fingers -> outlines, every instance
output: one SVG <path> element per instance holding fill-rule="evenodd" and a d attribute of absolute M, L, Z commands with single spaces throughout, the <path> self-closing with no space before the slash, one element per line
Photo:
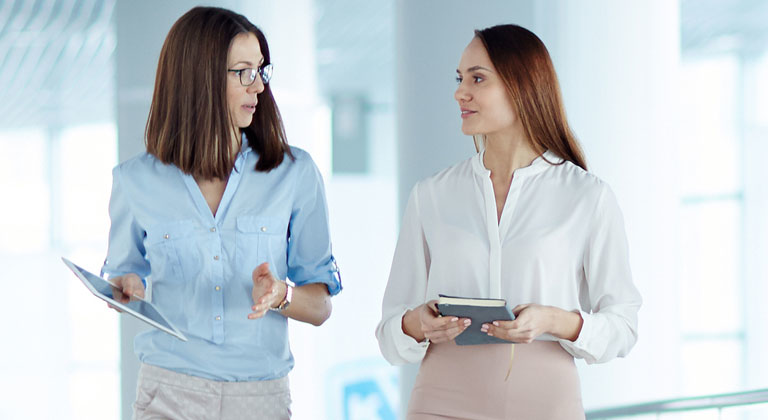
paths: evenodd
<path fill-rule="evenodd" d="M 263 308 L 258 310 L 254 310 L 254 312 L 248 314 L 248 319 L 255 320 L 253 319 L 258 319 L 264 317 L 269 309 L 267 308 L 265 309 Z M 252 309 L 257 307 L 255 305 Z"/>
<path fill-rule="evenodd" d="M 422 329 L 426 338 L 435 343 L 447 342 L 454 339 L 471 325 L 471 321 L 469 318 L 447 317 L 436 318 L 431 322 L 422 325 Z"/>
<path fill-rule="evenodd" d="M 257 319 L 262 317 L 268 312 L 270 308 L 274 306 L 275 300 L 276 295 L 277 297 L 277 292 L 275 291 L 271 293 L 264 296 L 258 300 L 256 304 L 251 307 L 252 313 L 248 314 L 248 319 Z"/>
<path fill-rule="evenodd" d="M 261 280 L 272 277 L 268 262 L 264 262 L 255 268 L 252 273 L 252 279 L 255 285 Z"/>
<path fill-rule="evenodd" d="M 540 334 L 536 329 L 526 326 L 521 326 L 515 321 L 495 321 L 491 323 L 486 323 L 481 326 L 481 331 L 491 336 L 518 343 L 529 343 L 536 339 Z"/>
<path fill-rule="evenodd" d="M 530 304 L 521 304 L 519 305 L 518 305 L 512 309 L 512 312 L 517 318 L 519 315 L 522 311 L 530 306 Z"/>
<path fill-rule="evenodd" d="M 426 303 L 426 307 L 431 310 L 434 315 L 437 316 L 439 313 L 439 311 L 437 307 L 437 300 L 431 300 L 427 302 Z"/>
<path fill-rule="evenodd" d="M 131 300 L 144 299 L 145 295 L 145 292 L 143 283 L 138 275 L 134 273 L 130 273 L 125 275 L 115 277 L 110 279 L 110 282 L 117 287 L 112 287 L 112 295 L 115 300 L 124 304 L 130 302 Z"/>
<path fill-rule="evenodd" d="M 112 293 L 113 299 L 121 303 L 128 303 L 129 301 L 129 297 L 124 294 L 121 289 L 116 288 L 112 287 Z"/>

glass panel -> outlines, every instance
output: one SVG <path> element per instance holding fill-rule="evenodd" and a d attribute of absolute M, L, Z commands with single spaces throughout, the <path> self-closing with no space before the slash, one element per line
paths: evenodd
<path fill-rule="evenodd" d="M 740 189 L 739 166 L 740 147 L 735 126 L 735 119 L 738 65 L 734 56 L 724 55 L 701 59 L 685 60 L 681 66 L 681 101 L 682 105 L 680 126 L 684 127 L 679 144 L 681 149 L 680 174 L 680 186 L 683 195 L 702 195 L 732 193 Z"/>
<path fill-rule="evenodd" d="M 110 169 L 115 163 L 115 139 L 113 126 L 95 126 L 63 131 L 36 129 L 0 133 L 0 175 L 7 181 L 0 183 L 0 196 L 14 197 L 12 205 L 0 207 L 0 263 L 4 268 L 3 279 L 9 279 L 14 298 L 0 308 L 0 315 L 5 321 L 3 334 L 25 344 L 21 346 L 5 346 L 0 354 L 0 392 L 15 396 L 0 403 L 0 418 L 48 419 L 106 419 L 119 417 L 119 337 L 117 315 L 89 293 L 59 260 L 62 254 L 97 272 L 104 257 L 108 227 L 107 207 L 110 191 Z"/>
<path fill-rule="evenodd" d="M 763 420 L 768 419 L 768 403 L 764 403 L 762 404 L 758 404 L 740 407 L 732 407 L 723 409 L 722 420 Z"/>
<path fill-rule="evenodd" d="M 743 324 L 743 318 L 740 295 L 741 291 L 740 271 L 741 236 L 740 232 L 741 216 L 741 203 L 735 200 L 728 200 L 683 206 L 681 213 L 681 253 L 680 314 L 683 333 L 733 333 L 741 331 Z"/>
<path fill-rule="evenodd" d="M 683 388 L 684 394 L 693 396 L 731 392 L 740 388 L 741 383 L 743 345 L 740 339 L 712 339 L 710 340 L 690 340 L 682 345 L 681 354 L 684 381 Z"/>
<path fill-rule="evenodd" d="M 45 133 L 41 130 L 26 130 L 0 131 L 0 179 L 4 180 L 0 185 L 0 197 L 4 197 L 4 205 L 0 206 L 0 229 L 3 233 L 0 237 L 0 252 L 10 254 L 19 254 L 45 251 L 50 243 L 50 192 L 48 182 L 48 159 Z"/>
<path fill-rule="evenodd" d="M 701 411 L 685 412 L 663 413 L 657 418 L 660 420 L 719 420 L 719 415 L 718 410 L 699 410 Z"/>
<path fill-rule="evenodd" d="M 755 85 L 754 97 L 755 101 L 755 123 L 764 126 L 768 126 L 768 54 L 763 54 L 761 58 L 757 61 L 755 68 L 755 77 L 753 78 Z"/>
<path fill-rule="evenodd" d="M 92 420 L 115 419 L 119 418 L 120 396 L 120 388 L 112 373 L 101 369 L 97 370 L 80 369 L 71 375 L 69 385 L 69 399 L 71 406 L 71 418 L 81 420 Z"/>
<path fill-rule="evenodd" d="M 96 248 L 106 250 L 107 233 L 109 229 L 108 205 L 112 179 L 111 170 L 116 162 L 116 130 L 112 124 L 73 127 L 64 131 L 61 138 L 59 163 L 61 172 L 57 178 L 62 196 L 59 216 L 61 223 L 61 233 L 69 245 L 88 243 Z"/>

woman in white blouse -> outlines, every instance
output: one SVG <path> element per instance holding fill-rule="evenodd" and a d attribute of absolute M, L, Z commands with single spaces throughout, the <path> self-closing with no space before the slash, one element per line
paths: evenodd
<path fill-rule="evenodd" d="M 627 354 L 637 340 L 637 315 L 642 299 L 632 282 L 623 219 L 615 197 L 608 185 L 587 170 L 581 148 L 568 126 L 554 68 L 545 46 L 536 35 L 517 25 L 500 25 L 476 32 L 460 59 L 455 97 L 461 109 L 462 133 L 474 136 L 478 154 L 415 184 L 407 205 L 383 303 L 383 318 L 375 331 L 384 357 L 393 364 L 422 362 L 408 408 L 408 419 L 452 418 L 473 419 L 584 419 L 579 382 L 573 358 L 583 358 L 588 363 L 601 363 Z M 513 321 L 499 321 L 482 325 L 482 331 L 511 343 L 457 346 L 453 340 L 472 323 L 469 318 L 439 317 L 435 305 L 438 294 L 505 299 L 517 318 Z"/>

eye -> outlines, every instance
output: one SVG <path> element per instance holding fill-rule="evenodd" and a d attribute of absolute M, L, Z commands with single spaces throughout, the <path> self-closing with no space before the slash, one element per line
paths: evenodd
<path fill-rule="evenodd" d="M 457 84 L 460 84 L 462 81 L 463 80 L 461 76 L 457 76 L 455 79 Z"/>
<path fill-rule="evenodd" d="M 475 83 L 479 83 L 485 80 L 484 79 L 484 78 L 480 76 L 473 76 L 474 81 Z"/>

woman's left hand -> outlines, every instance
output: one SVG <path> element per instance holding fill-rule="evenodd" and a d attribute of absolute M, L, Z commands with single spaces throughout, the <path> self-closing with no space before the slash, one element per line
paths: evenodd
<path fill-rule="evenodd" d="M 551 332 L 554 315 L 553 311 L 558 309 L 557 308 L 535 304 L 523 304 L 515 307 L 512 311 L 516 319 L 512 321 L 495 321 L 492 323 L 486 323 L 481 326 L 481 331 L 487 333 L 492 336 L 506 340 L 519 343 L 530 343 L 542 334 Z"/>
<path fill-rule="evenodd" d="M 557 338 L 572 341 L 578 339 L 583 323 L 581 315 L 577 312 L 570 312 L 556 307 L 533 304 L 523 304 L 515 307 L 512 311 L 516 318 L 512 321 L 495 321 L 491 324 L 483 324 L 480 330 L 494 336 L 509 341 L 521 343 L 530 343 L 544 333 L 550 334 Z"/>
<path fill-rule="evenodd" d="M 264 263 L 255 268 L 252 274 L 253 285 L 252 294 L 254 305 L 250 308 L 253 312 L 248 315 L 248 319 L 255 319 L 263 317 L 271 307 L 276 307 L 284 299 L 286 291 L 286 286 L 284 282 L 278 280 L 274 277 L 269 269 L 269 263 Z"/>

